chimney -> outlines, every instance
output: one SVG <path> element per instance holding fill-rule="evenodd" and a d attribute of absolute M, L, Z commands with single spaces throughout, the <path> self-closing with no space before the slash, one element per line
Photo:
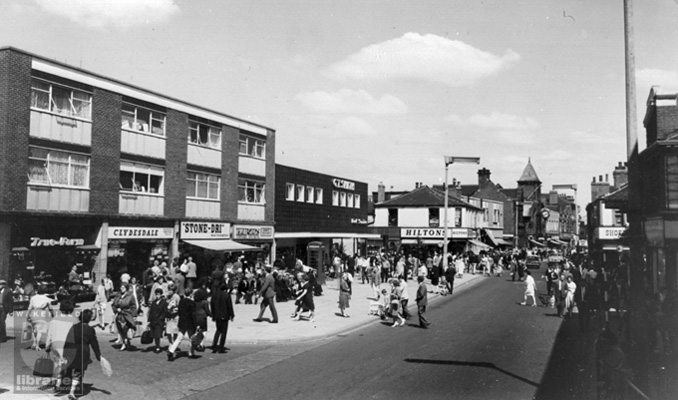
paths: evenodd
<path fill-rule="evenodd" d="M 628 182 L 628 171 L 627 167 L 625 163 L 619 162 L 615 169 L 613 173 L 613 184 L 615 189 L 617 189 Z"/>
<path fill-rule="evenodd" d="M 551 190 L 549 193 L 549 203 L 550 205 L 554 205 L 558 204 L 558 192 L 554 190 Z"/>
<path fill-rule="evenodd" d="M 490 174 L 491 176 L 490 170 L 489 170 L 485 168 L 478 170 L 477 175 L 478 173 L 478 184 L 479 188 L 484 188 L 489 184 L 490 180 Z"/>
<path fill-rule="evenodd" d="M 385 184 L 384 186 L 383 182 L 380 182 L 378 186 L 377 203 L 381 203 L 385 201 Z"/>

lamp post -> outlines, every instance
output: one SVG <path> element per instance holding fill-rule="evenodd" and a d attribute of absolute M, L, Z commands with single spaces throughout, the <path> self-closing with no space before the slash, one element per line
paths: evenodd
<path fill-rule="evenodd" d="M 575 216 L 574 221 L 574 230 L 573 234 L 574 234 L 578 237 L 579 217 L 579 213 L 577 201 L 577 184 L 555 184 L 552 186 L 553 190 L 562 189 L 569 189 L 574 191 L 574 212 Z"/>
<path fill-rule="evenodd" d="M 448 239 L 448 198 L 449 194 L 448 181 L 448 166 L 451 164 L 460 163 L 464 163 L 479 164 L 481 158 L 477 157 L 466 157 L 444 156 L 445 164 L 445 185 L 444 208 L 444 231 L 443 254 L 443 265 L 446 269 L 447 265 Z"/>

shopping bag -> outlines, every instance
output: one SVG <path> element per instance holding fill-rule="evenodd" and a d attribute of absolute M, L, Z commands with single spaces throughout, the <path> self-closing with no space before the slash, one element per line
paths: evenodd
<path fill-rule="evenodd" d="M 40 357 L 36 359 L 33 370 L 33 375 L 40 377 L 52 377 L 54 370 L 54 362 L 49 358 L 45 352 L 39 353 Z"/>
<path fill-rule="evenodd" d="M 142 345 L 144 345 L 151 344 L 153 341 L 152 334 L 151 336 L 151 331 L 148 329 L 142 333 L 140 341 Z"/>
<path fill-rule="evenodd" d="M 103 374 L 108 377 L 111 377 L 113 372 L 112 369 L 111 365 L 109 361 L 103 357 L 101 357 L 100 360 L 100 364 L 102 371 Z"/>
<path fill-rule="evenodd" d="M 33 337 L 32 326 L 33 325 L 28 322 L 23 322 L 22 327 L 22 334 L 21 338 L 22 342 L 26 342 L 31 341 Z"/>
<path fill-rule="evenodd" d="M 191 339 L 191 344 L 194 348 L 195 347 L 199 346 L 202 342 L 204 338 L 204 334 L 200 328 L 199 327 L 195 334 L 191 336 L 190 341 Z"/>

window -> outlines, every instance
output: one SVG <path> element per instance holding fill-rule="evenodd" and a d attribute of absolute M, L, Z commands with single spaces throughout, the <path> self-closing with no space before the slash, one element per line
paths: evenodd
<path fill-rule="evenodd" d="M 44 81 L 36 79 L 32 79 L 31 104 L 32 108 L 48 111 L 58 114 L 90 120 L 91 120 L 91 108 L 92 98 L 91 94 L 82 91 L 60 86 Z"/>
<path fill-rule="evenodd" d="M 192 121 L 189 121 L 189 131 L 188 142 L 192 144 L 217 149 L 221 149 L 221 138 L 222 132 L 219 128 L 207 125 Z"/>
<path fill-rule="evenodd" d="M 388 226 L 393 227 L 399 226 L 398 225 L 398 209 L 388 209 Z"/>
<path fill-rule="evenodd" d="M 314 203 L 314 188 L 309 186 L 307 187 L 306 188 L 306 202 L 309 203 Z"/>
<path fill-rule="evenodd" d="M 440 209 L 438 208 L 429 208 L 429 227 L 439 227 L 440 223 L 439 219 Z"/>
<path fill-rule="evenodd" d="M 165 115 L 157 111 L 143 108 L 127 103 L 123 103 L 122 108 L 122 128 L 124 129 L 147 133 L 153 134 L 161 136 L 165 136 Z"/>
<path fill-rule="evenodd" d="M 455 227 L 461 227 L 462 225 L 462 212 L 461 208 L 455 208 Z"/>
<path fill-rule="evenodd" d="M 249 179 L 239 178 L 238 183 L 239 201 L 242 202 L 261 204 L 265 203 L 264 193 L 265 189 L 265 183 L 262 181 L 257 181 Z"/>
<path fill-rule="evenodd" d="M 354 203 L 355 201 L 354 207 L 358 209 L 361 207 L 360 204 L 361 197 L 360 194 L 355 194 L 354 197 Z"/>
<path fill-rule="evenodd" d="M 120 187 L 121 191 L 136 192 L 158 194 L 163 194 L 164 169 L 148 165 L 123 162 L 121 165 L 120 176 Z"/>
<path fill-rule="evenodd" d="M 286 200 L 290 201 L 294 201 L 295 199 L 295 185 L 292 183 L 287 183 L 286 186 Z"/>
<path fill-rule="evenodd" d="M 674 209 L 678 208 L 678 156 L 666 156 L 666 175 L 666 190 L 665 188 L 666 196 L 666 207 L 669 209 Z"/>
<path fill-rule="evenodd" d="M 315 188 L 315 200 L 316 204 L 323 204 L 323 189 L 321 188 Z"/>
<path fill-rule="evenodd" d="M 347 195 L 345 192 L 340 192 L 340 207 L 346 207 Z"/>
<path fill-rule="evenodd" d="M 265 141 L 248 136 L 244 135 L 241 135 L 239 140 L 240 142 L 240 148 L 239 153 L 242 155 L 246 155 L 258 158 L 265 159 Z"/>
<path fill-rule="evenodd" d="M 347 207 L 352 208 L 354 208 L 354 197 L 353 193 L 348 193 L 347 196 Z"/>
<path fill-rule="evenodd" d="M 335 206 L 339 206 L 339 192 L 334 190 L 332 192 L 332 205 Z"/>
<path fill-rule="evenodd" d="M 35 147 L 30 147 L 29 152 L 28 175 L 29 183 L 84 188 L 89 188 L 89 178 L 90 158 L 89 156 L 47 149 Z"/>
<path fill-rule="evenodd" d="M 204 199 L 219 200 L 220 189 L 220 177 L 216 175 L 188 172 L 187 175 L 187 197 Z"/>
<path fill-rule="evenodd" d="M 297 201 L 300 202 L 304 202 L 305 200 L 305 186 L 301 185 L 297 185 Z"/>

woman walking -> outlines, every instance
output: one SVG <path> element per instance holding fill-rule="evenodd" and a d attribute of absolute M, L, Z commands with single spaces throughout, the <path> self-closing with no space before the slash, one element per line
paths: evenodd
<path fill-rule="evenodd" d="M 155 347 L 154 351 L 158 354 L 161 350 L 160 345 L 160 340 L 162 337 L 165 329 L 167 312 L 167 302 L 163 295 L 163 289 L 159 288 L 155 288 L 155 292 L 150 295 L 155 299 L 149 304 L 148 327 L 151 333 L 151 337 L 154 339 Z"/>
<path fill-rule="evenodd" d="M 193 290 L 186 288 L 184 292 L 184 296 L 182 296 L 178 305 L 178 322 L 177 327 L 179 332 L 176 338 L 169 348 L 167 356 L 169 361 L 173 361 L 176 357 L 176 351 L 186 335 L 188 337 L 189 341 L 191 341 L 189 352 L 189 358 L 195 358 L 195 346 L 191 339 L 196 332 L 196 327 L 197 329 L 195 318 L 196 305 L 191 296 Z"/>
<path fill-rule="evenodd" d="M 571 275 L 566 276 L 566 282 L 564 290 L 565 292 L 564 298 L 565 304 L 565 309 L 567 312 L 567 317 L 571 317 L 573 307 L 575 304 L 574 296 L 577 286 L 573 279 Z"/>
<path fill-rule="evenodd" d="M 68 367 L 65 375 L 71 377 L 71 388 L 68 397 L 69 400 L 76 400 L 75 394 L 78 387 L 81 394 L 83 393 L 83 387 L 84 375 L 88 365 L 92 363 L 90 349 L 91 346 L 97 360 L 101 361 L 101 353 L 94 328 L 89 325 L 93 316 L 91 309 L 85 309 L 80 316 L 80 321 L 72 327 L 72 332 L 73 342 L 68 341 L 66 345 L 65 353 L 68 360 Z"/>
<path fill-rule="evenodd" d="M 120 337 L 119 339 L 122 345 L 119 351 L 123 351 L 131 347 L 130 339 L 127 335 L 131 329 L 136 329 L 135 315 L 137 314 L 137 304 L 134 296 L 130 289 L 129 284 L 122 284 L 120 287 L 120 295 L 114 300 L 112 308 L 115 314 L 115 323 Z"/>
<path fill-rule="evenodd" d="M 350 290 L 348 273 L 344 273 L 341 278 L 340 284 L 339 306 L 342 317 L 350 317 L 345 311 L 346 308 L 349 308 L 349 302 Z"/>
<path fill-rule="evenodd" d="M 209 304 L 207 300 L 207 292 L 204 288 L 204 283 L 198 289 L 194 291 L 195 311 L 195 319 L 196 327 L 200 329 L 203 333 L 203 339 L 197 347 L 197 351 L 204 351 L 205 348 L 204 343 L 205 334 L 207 330 L 207 323 L 208 317 L 211 317 L 212 315 Z"/>

